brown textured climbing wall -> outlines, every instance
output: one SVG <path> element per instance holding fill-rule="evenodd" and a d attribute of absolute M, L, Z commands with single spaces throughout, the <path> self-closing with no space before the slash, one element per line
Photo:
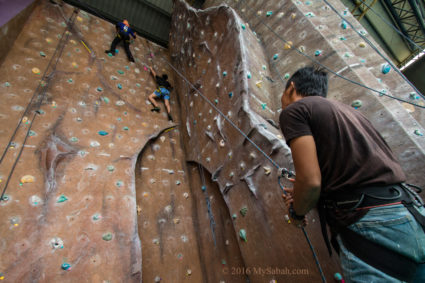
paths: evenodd
<path fill-rule="evenodd" d="M 232 276 L 245 275 L 253 282 L 284 281 L 319 281 L 320 276 L 311 252 L 300 230 L 293 227 L 284 220 L 286 210 L 281 199 L 281 192 L 277 183 L 277 171 L 270 162 L 216 111 L 212 106 L 216 106 L 220 111 L 282 167 L 292 168 L 290 153 L 278 129 L 265 120 L 276 116 L 263 100 L 272 103 L 274 97 L 263 94 L 270 91 L 269 70 L 267 61 L 257 39 L 231 8 L 224 6 L 214 7 L 204 11 L 193 10 L 181 1 L 175 1 L 170 46 L 171 57 L 179 72 L 200 89 L 202 94 L 193 91 L 180 75 L 175 77 L 177 91 L 181 106 L 181 111 L 185 124 L 182 131 L 184 144 L 187 154 L 187 159 L 197 164 L 211 175 L 212 180 L 217 183 L 221 195 L 232 218 L 233 232 L 237 239 L 237 243 L 229 241 L 228 249 L 239 246 L 244 266 L 227 265 L 221 272 L 230 272 Z M 323 244 L 316 215 L 311 213 L 308 231 L 324 268 L 326 276 L 330 278 L 338 269 L 336 263 L 329 257 Z M 200 191 L 204 185 L 207 192 L 215 192 L 215 185 L 205 182 L 191 188 Z M 205 227 L 209 233 L 213 233 L 213 228 Z M 208 104 L 202 95 L 206 96 L 212 104 Z M 212 213 L 213 218 L 223 214 Z"/>
<path fill-rule="evenodd" d="M 276 82 L 271 85 L 273 97 L 280 96 L 287 80 L 291 74 L 301 67 L 312 64 L 312 60 L 300 54 L 300 52 L 321 63 L 340 75 L 365 85 L 379 91 L 384 91 L 388 94 L 424 106 L 425 102 L 414 91 L 393 69 L 387 74 L 382 73 L 382 65 L 386 63 L 349 25 L 343 29 L 343 20 L 323 1 L 298 0 L 290 1 L 273 1 L 231 0 L 219 1 L 209 0 L 205 2 L 204 8 L 224 3 L 234 8 L 244 21 L 256 34 L 260 43 L 264 47 L 272 73 L 272 79 Z M 358 99 L 363 104 L 357 109 L 367 116 L 383 136 L 397 156 L 408 177 L 409 182 L 424 186 L 425 154 L 425 110 L 385 97 L 330 74 L 329 98 L 337 100 L 350 105 Z M 341 2 L 331 0 L 327 1 L 348 21 L 354 24 L 355 29 L 362 34 L 375 45 L 380 52 L 385 53 L 367 33 L 364 29 L 347 10 Z M 280 105 L 279 101 L 272 110 L 279 112 Z"/>
<path fill-rule="evenodd" d="M 138 155 L 149 141 L 174 125 L 168 121 L 164 112 L 160 114 L 151 112 L 147 97 L 156 87 L 144 64 L 154 65 L 158 73 L 170 73 L 168 67 L 155 60 L 156 55 L 167 57 L 167 51 L 139 37 L 131 46 L 137 62 L 129 64 L 121 46 L 116 57 L 109 57 L 104 53 L 114 37 L 114 25 L 80 11 L 73 15 L 74 9 L 66 4 L 62 7 L 41 0 L 18 37 L 0 69 L 0 93 L 2 101 L 0 108 L 0 150 L 8 150 L 0 165 L 1 192 L 8 185 L 0 205 L 0 278 L 6 282 L 139 282 L 142 278 L 142 255 L 139 237 L 135 179 L 135 167 Z M 158 178 L 156 189 L 160 191 L 169 187 Z M 10 179 L 9 174 L 22 149 L 22 154 Z M 173 98 L 170 103 L 178 119 L 178 112 Z M 188 228 L 186 232 L 188 239 L 196 238 Z M 166 166 L 177 171 L 181 163 Z M 181 158 L 181 149 L 177 143 L 175 149 Z M 160 149 L 167 152 L 168 143 Z M 190 265 L 196 271 L 196 261 Z M 69 26 L 65 23 L 71 18 Z"/>

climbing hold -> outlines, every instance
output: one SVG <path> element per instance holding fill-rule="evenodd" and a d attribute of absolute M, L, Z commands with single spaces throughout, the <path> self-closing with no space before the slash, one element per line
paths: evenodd
<path fill-rule="evenodd" d="M 108 132 L 104 131 L 99 131 L 98 134 L 102 136 L 104 136 L 108 135 Z"/>
<path fill-rule="evenodd" d="M 291 16 L 291 17 L 293 21 L 296 17 L 296 13 L 292 13 Z"/>
<path fill-rule="evenodd" d="M 161 280 L 162 279 L 158 276 L 157 276 L 154 278 L 155 282 L 155 283 L 159 283 Z"/>
<path fill-rule="evenodd" d="M 386 74 L 390 72 L 391 68 L 391 66 L 387 63 L 381 65 L 381 70 L 383 74 Z"/>
<path fill-rule="evenodd" d="M 250 158 L 253 159 L 255 159 L 257 157 L 255 153 L 253 152 L 250 153 Z"/>
<path fill-rule="evenodd" d="M 95 222 L 96 221 L 100 219 L 101 217 L 102 216 L 98 213 L 97 213 L 93 215 L 92 218 Z"/>
<path fill-rule="evenodd" d="M 244 216 L 246 215 L 248 211 L 247 207 L 243 207 L 240 211 L 241 215 Z"/>
<path fill-rule="evenodd" d="M 247 72 L 247 78 L 250 79 L 252 77 L 250 72 Z"/>
<path fill-rule="evenodd" d="M 262 65 L 262 69 L 265 70 L 267 69 L 266 65 Z"/>
<path fill-rule="evenodd" d="M 222 141 L 221 139 L 219 143 L 220 147 L 224 147 L 225 146 L 225 142 L 222 138 Z"/>
<path fill-rule="evenodd" d="M 183 197 L 186 199 L 188 199 L 189 195 L 186 191 L 184 194 L 183 192 Z"/>
<path fill-rule="evenodd" d="M 342 21 L 341 26 L 342 29 L 347 29 L 347 22 L 346 21 Z"/>
<path fill-rule="evenodd" d="M 257 87 L 260 88 L 262 87 L 262 81 L 257 81 L 256 84 Z"/>
<path fill-rule="evenodd" d="M 180 219 L 176 218 L 173 219 L 174 224 L 179 224 L 180 223 Z"/>
<path fill-rule="evenodd" d="M 120 100 L 118 100 L 115 104 L 118 106 L 122 106 L 126 103 L 124 101 Z"/>
<path fill-rule="evenodd" d="M 237 214 L 233 214 L 232 217 L 233 219 L 237 219 Z"/>
<path fill-rule="evenodd" d="M 50 242 L 53 249 L 57 249 L 59 248 L 63 249 L 64 245 L 63 247 L 63 242 L 61 238 L 56 237 L 54 238 L 53 238 Z"/>
<path fill-rule="evenodd" d="M 240 165 L 241 170 L 245 170 L 246 165 L 245 164 L 244 162 L 241 162 Z"/>
<path fill-rule="evenodd" d="M 123 73 L 124 75 L 124 71 L 120 70 L 117 71 L 117 72 L 122 75 Z"/>
<path fill-rule="evenodd" d="M 40 74 L 40 70 L 38 68 L 34 67 L 33 69 L 32 67 L 32 72 L 35 74 L 39 75 Z"/>
<path fill-rule="evenodd" d="M 12 85 L 8 82 L 5 82 L 4 85 L 5 87 L 9 87 Z"/>
<path fill-rule="evenodd" d="M 46 57 L 46 54 L 42 51 L 40 51 L 40 56 L 45 57 Z"/>
<path fill-rule="evenodd" d="M 342 41 L 345 41 L 347 39 L 343 36 L 342 35 L 339 39 Z"/>
<path fill-rule="evenodd" d="M 315 17 L 315 14 L 313 12 L 309 12 L 304 15 L 309 18 Z"/>
<path fill-rule="evenodd" d="M 244 31 L 246 28 L 246 27 L 243 23 L 241 26 Z"/>
<path fill-rule="evenodd" d="M 419 99 L 419 98 L 418 94 L 417 96 L 415 92 L 411 92 L 410 94 L 409 92 L 409 98 L 412 99 Z"/>
<path fill-rule="evenodd" d="M 274 13 L 271 11 L 267 11 L 266 14 L 267 17 L 269 17 Z"/>
<path fill-rule="evenodd" d="M 316 56 L 320 56 L 322 53 L 322 51 L 320 50 L 316 50 L 314 54 Z"/>
<path fill-rule="evenodd" d="M 228 95 L 229 95 L 229 98 L 232 98 L 233 94 L 231 91 Z"/>
<path fill-rule="evenodd" d="M 116 182 L 116 186 L 118 187 L 122 187 L 124 185 L 123 181 L 119 180 Z"/>
<path fill-rule="evenodd" d="M 3 273 L 1 271 L 0 274 L 0 280 L 4 280 L 4 278 L 5 278 Z"/>
<path fill-rule="evenodd" d="M 348 52 L 347 51 L 344 55 L 344 57 L 349 58 L 353 56 Z"/>
<path fill-rule="evenodd" d="M 265 176 L 266 174 L 267 176 L 270 175 L 271 171 L 271 168 L 267 166 L 264 166 L 263 168 L 265 172 Z"/>
<path fill-rule="evenodd" d="M 181 183 L 181 181 L 177 180 L 175 183 L 176 185 L 180 185 Z"/>
<path fill-rule="evenodd" d="M 127 70 L 130 70 L 130 67 L 129 66 L 125 66 L 126 71 Z"/>
<path fill-rule="evenodd" d="M 68 198 L 64 195 L 62 195 L 58 197 L 57 202 L 58 203 L 62 203 L 68 200 Z"/>
<path fill-rule="evenodd" d="M 293 44 L 292 41 L 287 41 L 284 45 L 284 49 L 287 50 L 291 49 Z"/>
<path fill-rule="evenodd" d="M 219 100 L 218 102 L 218 99 L 216 99 L 214 100 L 215 104 L 218 104 Z"/>
<path fill-rule="evenodd" d="M 230 172 L 229 175 L 230 179 L 231 178 L 234 176 L 234 172 Z"/>
<path fill-rule="evenodd" d="M 20 181 L 24 184 L 25 183 L 33 183 L 35 180 L 34 176 L 30 175 L 26 175 L 22 177 Z"/>
<path fill-rule="evenodd" d="M 267 106 L 267 104 L 266 103 L 262 103 L 261 106 L 263 110 L 265 110 Z"/>
<path fill-rule="evenodd" d="M 102 92 L 103 89 L 101 87 L 97 87 L 97 91 L 100 92 Z"/>
<path fill-rule="evenodd" d="M 124 131 L 128 131 L 130 129 L 126 126 L 124 127 L 123 128 Z"/>
<path fill-rule="evenodd" d="M 289 79 L 290 75 L 289 73 L 285 73 L 284 77 L 285 79 Z"/>
<path fill-rule="evenodd" d="M 96 147 L 100 146 L 100 143 L 96 141 L 92 141 L 91 143 L 90 141 L 90 146 L 92 147 Z"/>
<path fill-rule="evenodd" d="M 277 60 L 278 58 L 278 54 L 274 54 L 273 59 L 273 60 Z"/>
<path fill-rule="evenodd" d="M 358 46 L 361 48 L 365 48 L 366 46 L 367 45 L 363 42 L 360 42 Z"/>
<path fill-rule="evenodd" d="M 79 67 L 77 66 L 79 65 L 75 62 L 72 62 L 72 66 L 75 68 Z"/>
<path fill-rule="evenodd" d="M 362 101 L 360 100 L 354 100 L 351 105 L 353 107 L 356 109 L 361 107 L 362 105 Z"/>
<path fill-rule="evenodd" d="M 108 104 L 110 102 L 109 98 L 105 97 L 100 98 L 106 103 Z"/>
<path fill-rule="evenodd" d="M 102 239 L 106 241 L 108 241 L 112 240 L 113 235 L 111 235 L 113 234 L 109 232 L 104 234 L 103 233 Z"/>
<path fill-rule="evenodd" d="M 71 269 L 71 265 L 70 264 L 65 262 L 65 263 L 62 264 L 61 267 L 63 270 L 67 270 L 66 271 Z"/>
<path fill-rule="evenodd" d="M 416 129 L 414 132 L 414 134 L 418 135 L 419 136 L 423 136 L 424 135 L 420 130 Z"/>
<path fill-rule="evenodd" d="M 117 87 L 118 89 L 122 89 L 122 85 L 119 83 L 118 82 Z"/>
<path fill-rule="evenodd" d="M 204 184 L 201 188 L 204 193 L 206 190 L 206 186 Z"/>
<path fill-rule="evenodd" d="M 109 172 L 113 172 L 115 169 L 116 168 L 112 165 L 108 165 L 107 168 L 107 169 Z"/>
<path fill-rule="evenodd" d="M 246 231 L 243 229 L 242 228 L 239 232 L 239 234 L 240 238 L 246 242 L 247 242 L 247 238 Z"/>
<path fill-rule="evenodd" d="M 343 279 L 342 275 L 339 273 L 335 273 L 334 275 L 334 279 L 338 281 L 339 282 L 341 282 Z"/>
<path fill-rule="evenodd" d="M 190 276 L 192 273 L 191 269 L 188 269 L 186 273 L 187 276 Z"/>
<path fill-rule="evenodd" d="M 223 77 L 226 77 L 227 76 L 227 72 L 225 71 L 223 71 Z"/>
<path fill-rule="evenodd" d="M 141 84 L 140 83 L 136 83 L 136 86 L 140 88 L 141 86 Z"/>

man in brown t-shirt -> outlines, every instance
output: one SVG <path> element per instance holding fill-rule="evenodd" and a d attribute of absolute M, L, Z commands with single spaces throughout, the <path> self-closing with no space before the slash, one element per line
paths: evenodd
<path fill-rule="evenodd" d="M 314 207 L 318 206 L 323 228 L 325 220 L 330 225 L 335 240 L 339 245 L 339 254 L 344 275 L 347 282 L 369 281 L 374 282 L 378 280 L 392 281 L 396 280 L 409 281 L 416 276 L 422 276 L 425 271 L 424 265 L 417 265 L 425 261 L 425 233 L 415 218 L 425 216 L 425 209 L 418 204 L 417 208 L 407 210 L 402 201 L 411 199 L 411 190 L 403 183 L 406 178 L 398 162 L 385 141 L 366 118 L 358 111 L 344 104 L 326 99 L 328 80 L 325 72 L 309 67 L 298 70 L 288 81 L 281 99 L 283 109 L 280 118 L 280 125 L 287 143 L 291 148 L 296 174 L 294 189 L 286 189 L 288 193 L 285 199 L 292 222 L 298 226 L 304 223 L 306 214 Z M 376 254 L 387 257 L 383 261 L 389 260 L 387 265 L 373 258 Z M 399 225 L 388 225 L 401 218 L 407 220 Z M 401 266 L 399 270 L 395 270 L 394 265 Z M 328 245 L 326 232 L 325 239 Z"/>

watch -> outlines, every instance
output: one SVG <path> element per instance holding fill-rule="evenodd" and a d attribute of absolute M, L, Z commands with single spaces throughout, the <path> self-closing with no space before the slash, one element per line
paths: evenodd
<path fill-rule="evenodd" d="M 291 204 L 289 208 L 289 214 L 292 219 L 299 220 L 304 220 L 305 216 L 306 215 L 300 215 L 296 214 L 296 213 L 293 207 L 293 204 Z"/>

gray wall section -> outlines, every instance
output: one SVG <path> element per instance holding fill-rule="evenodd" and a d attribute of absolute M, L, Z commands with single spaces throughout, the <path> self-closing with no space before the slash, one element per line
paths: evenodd
<path fill-rule="evenodd" d="M 132 28 L 140 35 L 150 40 L 163 46 L 167 46 L 171 21 L 171 14 L 173 5 L 172 0 L 128 0 L 124 1 L 116 0 L 66 0 L 64 1 L 70 4 L 76 6 L 93 14 L 114 23 L 126 19 L 128 20 Z"/>

